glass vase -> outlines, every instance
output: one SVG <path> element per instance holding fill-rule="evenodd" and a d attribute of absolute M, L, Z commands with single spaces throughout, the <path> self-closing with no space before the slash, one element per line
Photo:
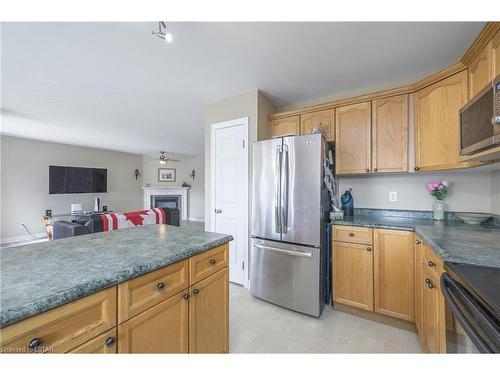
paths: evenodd
<path fill-rule="evenodd" d="M 444 201 L 442 200 L 435 200 L 433 204 L 433 216 L 434 220 L 438 220 L 441 221 L 445 219 L 445 214 Z"/>

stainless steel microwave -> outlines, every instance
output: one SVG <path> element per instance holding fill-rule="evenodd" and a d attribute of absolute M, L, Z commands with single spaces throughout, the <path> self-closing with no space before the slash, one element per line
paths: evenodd
<path fill-rule="evenodd" d="M 460 129 L 461 155 L 469 155 L 500 145 L 500 74 L 489 84 L 469 101 L 459 112 Z"/>

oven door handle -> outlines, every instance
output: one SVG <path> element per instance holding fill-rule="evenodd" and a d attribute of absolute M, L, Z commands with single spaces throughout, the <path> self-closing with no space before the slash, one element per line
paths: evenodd
<path fill-rule="evenodd" d="M 482 322 L 481 326 L 486 325 L 491 332 L 495 333 L 496 330 L 492 323 L 471 299 L 468 295 L 463 292 L 459 286 L 447 273 L 443 272 L 440 281 L 442 292 L 447 303 L 456 319 L 457 319 L 471 340 L 476 346 L 481 353 L 494 353 L 490 347 L 479 335 L 466 318 L 458 306 L 456 299 L 460 300 L 466 309 L 469 311 Z"/>

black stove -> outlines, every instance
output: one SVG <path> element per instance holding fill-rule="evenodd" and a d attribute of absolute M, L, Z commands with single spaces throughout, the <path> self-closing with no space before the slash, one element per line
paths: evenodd
<path fill-rule="evenodd" d="M 496 268 L 445 262 L 445 270 L 441 279 L 441 286 L 447 305 L 455 317 L 476 347 L 479 352 L 500 353 L 500 269 Z"/>

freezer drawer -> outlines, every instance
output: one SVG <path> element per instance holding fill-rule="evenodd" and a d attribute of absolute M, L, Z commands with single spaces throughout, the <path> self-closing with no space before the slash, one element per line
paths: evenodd
<path fill-rule="evenodd" d="M 257 297 L 284 307 L 315 316 L 320 316 L 323 305 L 320 298 L 320 249 L 295 245 L 279 242 L 252 238 L 250 292 Z"/>

